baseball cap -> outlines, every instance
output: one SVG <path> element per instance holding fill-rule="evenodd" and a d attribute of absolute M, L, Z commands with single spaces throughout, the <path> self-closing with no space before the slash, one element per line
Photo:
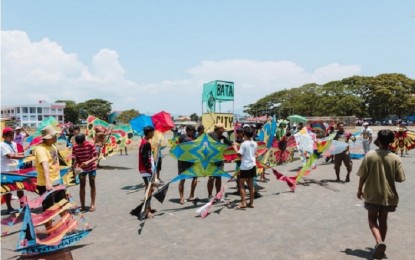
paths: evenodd
<path fill-rule="evenodd" d="M 15 126 L 15 130 L 21 130 L 23 128 L 21 126 L 17 126 L 16 128 Z"/>
<path fill-rule="evenodd" d="M 215 128 L 224 128 L 224 124 L 222 123 L 216 123 L 215 126 Z"/>
<path fill-rule="evenodd" d="M 3 135 L 5 135 L 11 132 L 15 132 L 14 131 L 11 127 L 5 127 L 2 132 Z"/>
<path fill-rule="evenodd" d="M 370 124 L 368 122 L 364 122 L 363 125 L 364 126 L 368 126 Z"/>

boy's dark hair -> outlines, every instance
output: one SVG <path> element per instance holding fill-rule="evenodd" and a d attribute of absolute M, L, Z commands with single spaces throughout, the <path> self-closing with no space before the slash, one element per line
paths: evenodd
<path fill-rule="evenodd" d="M 73 129 L 74 130 L 80 131 L 80 127 L 78 126 L 74 126 Z"/>
<path fill-rule="evenodd" d="M 256 129 L 262 129 L 263 125 L 263 123 L 257 123 L 256 125 Z"/>
<path fill-rule="evenodd" d="M 242 128 L 237 128 L 236 133 L 244 133 L 244 128 L 240 127 Z"/>
<path fill-rule="evenodd" d="M 344 126 L 344 123 L 343 122 L 339 122 L 338 124 L 337 122 L 337 127 L 338 129 L 339 125 L 343 124 Z"/>
<path fill-rule="evenodd" d="M 248 138 L 252 138 L 254 133 L 254 131 L 249 128 L 245 128 L 244 131 L 244 135 L 248 137 Z"/>
<path fill-rule="evenodd" d="M 195 127 L 192 125 L 187 125 L 186 127 L 186 131 L 196 131 Z"/>
<path fill-rule="evenodd" d="M 381 144 L 385 146 L 387 146 L 391 143 L 392 143 L 395 137 L 394 138 L 394 134 L 391 130 L 387 130 L 387 129 L 385 130 L 381 130 L 378 132 L 378 136 L 376 141 Z"/>
<path fill-rule="evenodd" d="M 75 136 L 75 142 L 78 144 L 82 144 L 85 140 L 85 135 L 83 134 L 79 134 Z"/>
<path fill-rule="evenodd" d="M 154 127 L 150 126 L 146 126 L 146 128 L 145 126 L 143 130 L 144 136 L 148 136 L 148 134 L 154 131 Z"/>
<path fill-rule="evenodd" d="M 198 133 L 199 132 L 204 131 L 205 127 L 203 125 L 199 125 L 197 128 Z"/>

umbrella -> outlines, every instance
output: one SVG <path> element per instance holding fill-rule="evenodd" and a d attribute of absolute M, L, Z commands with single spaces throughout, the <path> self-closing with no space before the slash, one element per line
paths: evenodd
<path fill-rule="evenodd" d="M 131 120 L 130 123 L 131 126 L 134 132 L 135 131 L 138 135 L 142 136 L 144 135 L 143 132 L 144 127 L 149 126 L 155 127 L 154 126 L 152 120 L 150 116 L 143 115 L 139 115 Z"/>
<path fill-rule="evenodd" d="M 172 129 L 173 127 L 174 129 L 174 123 L 171 117 L 170 113 L 163 111 L 160 112 L 155 114 L 151 117 L 155 129 L 163 133 Z"/>
<path fill-rule="evenodd" d="M 306 123 L 307 121 L 308 120 L 304 117 L 300 115 L 291 115 L 286 118 L 291 122 L 289 123 L 301 123 L 299 122 Z"/>

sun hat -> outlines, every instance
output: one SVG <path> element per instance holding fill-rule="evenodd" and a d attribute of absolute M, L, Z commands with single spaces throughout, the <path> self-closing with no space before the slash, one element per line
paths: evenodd
<path fill-rule="evenodd" d="M 370 124 L 368 122 L 364 122 L 363 125 L 364 126 L 368 126 Z"/>
<path fill-rule="evenodd" d="M 214 127 L 217 128 L 224 128 L 224 124 L 222 123 L 216 123 Z"/>
<path fill-rule="evenodd" d="M 17 126 L 16 128 L 15 126 L 15 130 L 21 130 L 23 128 L 21 126 Z"/>
<path fill-rule="evenodd" d="M 41 134 L 43 139 L 51 139 L 56 136 L 59 132 L 55 130 L 52 126 L 49 126 L 45 127 L 45 128 L 41 130 Z"/>

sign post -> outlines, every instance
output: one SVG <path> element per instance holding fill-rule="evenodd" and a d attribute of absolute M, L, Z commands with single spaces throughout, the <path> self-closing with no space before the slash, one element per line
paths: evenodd
<path fill-rule="evenodd" d="M 233 130 L 233 115 L 234 109 L 233 105 L 234 99 L 234 83 L 229 81 L 216 80 L 211 82 L 203 84 L 202 105 L 202 123 L 206 131 L 211 131 L 216 123 L 223 123 L 227 131 Z M 222 108 L 221 104 L 224 102 L 232 102 L 232 110 L 227 113 L 222 113 Z"/>

